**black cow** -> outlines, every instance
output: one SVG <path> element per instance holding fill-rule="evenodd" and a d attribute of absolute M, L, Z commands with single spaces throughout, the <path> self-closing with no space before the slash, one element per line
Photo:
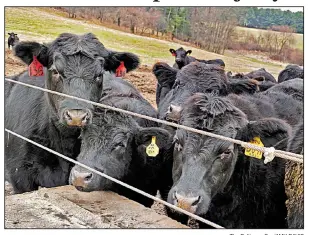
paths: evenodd
<path fill-rule="evenodd" d="M 172 163 L 171 153 L 172 137 L 169 133 L 161 128 L 153 127 L 156 124 L 148 123 L 142 123 L 138 124 L 139 119 L 118 112 L 108 111 L 98 108 L 93 119 L 93 123 L 84 128 L 81 135 L 82 141 L 81 152 L 76 160 L 117 179 L 123 181 L 148 193 L 155 195 L 158 189 L 162 194 L 166 194 L 172 183 L 171 173 Z M 80 167 L 77 165 L 71 170 L 70 182 L 78 189 L 82 191 L 107 190 L 111 190 L 116 192 L 149 207 L 153 204 L 153 200 L 136 193 L 100 176 Z M 106 90 L 105 96 L 101 101 L 102 103 L 131 111 L 156 117 L 156 112 L 152 106 L 142 98 L 140 94 L 125 84 L 119 84 L 121 79 L 118 81 L 112 79 L 110 89 Z M 159 154 L 155 157 L 148 156 L 146 153 L 146 148 L 151 142 L 153 135 L 156 139 L 156 143 L 159 148 Z M 119 92 L 120 85 L 122 92 Z"/>
<path fill-rule="evenodd" d="M 149 116 L 156 118 L 157 116 L 157 112 L 152 106 L 141 94 L 131 83 L 121 78 L 116 77 L 109 73 L 105 73 L 103 85 L 103 90 L 102 97 L 99 102 L 105 104 L 112 106 L 123 109 L 133 112 Z M 132 116 L 140 127 L 154 127 L 159 125 L 155 122 L 153 122 L 146 119 Z"/>
<path fill-rule="evenodd" d="M 175 57 L 175 64 L 173 66 L 174 68 L 181 69 L 186 65 L 187 65 L 192 62 L 196 61 L 196 58 L 188 55 L 192 53 L 192 50 L 185 51 L 182 47 L 176 50 L 172 49 L 169 49 L 170 53 Z"/>
<path fill-rule="evenodd" d="M 164 98 L 167 94 L 172 88 L 176 79 L 176 75 L 179 70 L 171 67 L 168 64 L 160 62 L 156 63 L 153 67 L 153 72 L 157 79 L 156 98 L 156 103 L 158 107 L 160 102 L 160 101 L 164 99 Z"/>
<path fill-rule="evenodd" d="M 36 42 L 22 42 L 15 46 L 15 54 L 28 65 L 32 63 L 34 55 L 44 67 L 44 75 L 39 77 L 30 77 L 28 72 L 21 74 L 16 80 L 93 101 L 99 101 L 102 94 L 102 84 L 106 70 L 114 72 L 122 60 L 129 71 L 137 67 L 139 61 L 137 57 L 130 53 L 121 53 L 108 51 L 93 34 L 87 34 L 80 36 L 66 33 L 61 35 L 49 45 L 43 45 Z M 36 142 L 74 159 L 76 158 L 80 150 L 80 127 L 92 123 L 93 107 L 87 103 L 54 95 L 20 85 L 9 86 L 6 99 L 5 126 L 9 129 Z M 46 151 L 11 135 L 6 138 L 5 162 L 6 168 L 15 193 L 20 193 L 35 190 L 38 186 L 49 187 L 64 185 L 68 183 L 71 164 Z"/>
<path fill-rule="evenodd" d="M 172 66 L 177 69 L 181 69 L 185 66 L 192 62 L 197 61 L 208 64 L 215 64 L 220 66 L 223 68 L 225 68 L 225 64 L 222 59 L 207 60 L 203 60 L 197 59 L 194 57 L 188 55 L 192 53 L 192 50 L 185 51 L 182 47 L 176 50 L 172 49 L 169 50 L 172 55 L 175 56 L 175 64 Z"/>
<path fill-rule="evenodd" d="M 168 202 L 201 216 L 226 228 L 286 228 L 286 218 L 287 212 L 285 204 L 286 196 L 284 186 L 284 172 L 285 163 L 281 158 L 276 158 L 265 166 L 263 160 L 243 155 L 245 151 L 241 146 L 222 140 L 178 129 L 174 138 L 175 143 L 173 169 L 173 186 L 169 193 Z M 291 128 L 287 123 L 279 119 L 263 117 L 264 109 L 275 112 L 268 103 L 240 100 L 244 103 L 238 103 L 240 99 L 234 99 L 199 93 L 194 95 L 187 100 L 181 113 L 180 124 L 247 142 L 258 136 L 265 147 L 273 146 L 277 149 L 286 150 L 287 142 Z"/>
<path fill-rule="evenodd" d="M 288 213 L 287 219 L 288 223 L 288 227 L 292 229 L 304 229 L 304 165 L 296 162 L 288 161 L 286 165 L 286 169 L 285 184 L 286 192 L 288 199 L 286 202 Z M 303 154 L 304 144 L 304 125 L 303 120 L 296 126 L 297 127 L 293 130 L 293 134 L 289 140 L 288 147 L 287 151 L 299 154 Z"/>
<path fill-rule="evenodd" d="M 234 75 L 229 71 L 227 74 L 228 78 L 233 79 L 256 79 L 259 81 L 269 81 L 275 83 L 277 83 L 276 79 L 268 72 L 263 68 L 262 68 L 250 72 L 246 74 L 240 73 L 238 73 Z"/>
<path fill-rule="evenodd" d="M 288 81 L 274 86 L 270 89 L 266 91 L 253 94 L 242 94 L 238 95 L 234 93 L 228 93 L 227 98 L 236 102 L 239 107 L 244 107 L 248 106 L 248 102 L 253 106 L 257 106 L 254 113 L 253 111 L 247 113 L 249 120 L 253 120 L 256 115 L 262 115 L 262 117 L 276 117 L 284 120 L 293 127 L 302 121 L 303 113 L 303 103 L 302 98 L 303 94 L 302 79 L 295 79 L 292 81 Z M 171 97 L 172 102 L 170 104 L 166 112 L 162 111 L 162 118 L 170 119 L 177 122 L 180 120 L 180 115 L 182 111 L 185 100 L 194 93 L 186 90 L 181 90 L 180 94 L 173 93 Z M 221 91 L 215 87 L 218 95 L 226 95 L 226 94 Z M 259 104 L 263 106 L 263 110 L 258 108 Z M 207 87 L 211 90 L 211 85 Z M 203 93 L 212 93 L 207 91 Z M 174 94 L 176 98 L 172 99 Z M 259 111 L 259 113 L 255 112 Z"/>
<path fill-rule="evenodd" d="M 276 115 L 282 119 L 286 120 L 291 126 L 295 126 L 302 122 L 302 118 L 304 114 L 304 106 L 303 99 L 304 95 L 303 80 L 301 79 L 295 79 L 287 81 L 277 84 L 271 88 L 254 96 L 259 97 L 272 104 L 276 111 Z"/>
<path fill-rule="evenodd" d="M 265 90 L 264 94 L 268 94 L 276 92 L 280 92 L 288 95 L 292 97 L 293 97 L 293 99 L 297 100 L 303 103 L 304 99 L 304 83 L 303 79 L 299 78 L 295 78 L 295 79 L 285 81 L 281 83 L 279 83 L 273 86 L 266 91 Z"/>
<path fill-rule="evenodd" d="M 234 75 L 230 72 L 227 73 L 227 77 L 232 81 L 234 79 L 251 79 L 259 81 L 259 89 L 260 91 L 264 91 L 277 84 L 277 82 L 275 78 L 268 72 L 263 68 L 260 69 L 252 71 L 251 72 L 246 74 L 240 73 L 238 73 Z"/>
<path fill-rule="evenodd" d="M 11 46 L 12 48 L 19 42 L 19 38 L 16 33 L 12 32 L 13 33 L 7 33 L 10 35 L 8 39 L 8 47 L 10 50 Z"/>
<path fill-rule="evenodd" d="M 266 68 L 260 68 L 260 69 L 252 71 L 251 72 L 246 74 L 245 76 L 247 76 L 249 78 L 253 79 L 257 77 L 264 77 L 265 79 L 265 81 L 269 81 L 274 83 L 278 83 L 277 82 L 273 75 L 272 75 L 268 72 L 264 69 Z"/>
<path fill-rule="evenodd" d="M 218 65 L 222 67 L 223 69 L 225 68 L 225 64 L 223 60 L 219 59 L 209 60 L 201 60 L 197 59 L 198 61 L 203 63 L 210 64 Z"/>
<path fill-rule="evenodd" d="M 299 67 L 301 66 L 291 64 L 291 65 L 286 66 L 286 68 L 279 73 L 278 78 L 278 83 L 280 83 L 289 80 L 297 78 L 299 78 L 303 79 L 304 77 L 304 72 L 303 67 Z"/>
<path fill-rule="evenodd" d="M 163 119 L 167 118 L 171 119 L 170 115 L 166 116 L 167 112 L 170 113 L 174 112 L 173 107 L 179 106 L 190 96 L 197 92 L 208 93 L 216 91 L 221 95 L 226 95 L 230 93 L 254 93 L 258 88 L 257 82 L 253 80 L 228 80 L 223 69 L 216 65 L 207 64 L 199 62 L 195 62 L 186 66 L 181 70 L 176 70 L 164 63 L 157 63 L 154 67 L 153 71 L 161 87 L 161 91 L 157 91 L 158 102 L 159 118 Z"/>

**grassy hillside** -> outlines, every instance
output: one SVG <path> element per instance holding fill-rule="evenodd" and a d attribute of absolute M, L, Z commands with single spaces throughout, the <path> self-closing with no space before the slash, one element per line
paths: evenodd
<path fill-rule="evenodd" d="M 249 32 L 256 36 L 260 35 L 261 32 L 262 34 L 267 32 L 267 30 L 259 29 L 249 28 L 241 27 L 237 27 L 236 29 L 239 33 L 244 32 Z M 303 34 L 299 34 L 295 33 L 294 36 L 296 41 L 294 47 L 295 48 L 302 50 L 303 50 Z M 278 32 L 273 32 L 276 33 L 280 33 Z"/>
<path fill-rule="evenodd" d="M 60 12 L 49 8 L 29 8 L 31 7 L 10 8 L 6 7 L 5 10 L 5 20 L 6 40 L 8 36 L 7 33 L 12 31 L 18 34 L 21 40 L 35 40 L 40 42 L 49 41 L 57 37 L 60 33 L 67 32 L 81 34 L 91 32 L 95 34 L 106 47 L 115 50 L 132 52 L 138 54 L 142 60 L 142 64 L 151 65 L 158 61 L 164 61 L 172 64 L 174 59 L 169 52 L 169 48 L 177 48 L 183 45 L 176 43 L 155 39 L 140 36 L 122 32 L 86 22 L 81 20 L 69 19 L 60 14 Z M 276 77 L 286 64 L 272 61 L 267 61 L 257 58 L 253 58 L 228 51 L 225 56 L 219 55 L 202 50 L 187 46 L 184 47 L 193 51 L 192 56 L 203 59 L 209 59 L 220 58 L 224 60 L 226 64 L 226 70 L 230 70 L 234 72 L 248 72 L 258 68 L 264 67 Z"/>

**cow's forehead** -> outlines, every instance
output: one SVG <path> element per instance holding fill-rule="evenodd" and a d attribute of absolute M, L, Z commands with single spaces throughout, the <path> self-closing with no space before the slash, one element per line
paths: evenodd
<path fill-rule="evenodd" d="M 131 131 L 129 127 L 120 125 L 116 127 L 111 125 L 102 126 L 98 126 L 91 124 L 84 132 L 83 141 L 84 141 L 93 145 L 102 145 L 109 146 L 113 145 L 114 142 L 117 141 L 122 138 L 124 139 L 128 137 L 130 135 Z"/>
<path fill-rule="evenodd" d="M 180 48 L 175 51 L 180 53 L 183 52 L 185 53 L 186 51 L 182 48 Z"/>

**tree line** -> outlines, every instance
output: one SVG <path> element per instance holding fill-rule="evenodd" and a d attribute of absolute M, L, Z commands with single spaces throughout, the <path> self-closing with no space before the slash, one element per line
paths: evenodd
<path fill-rule="evenodd" d="M 295 32 L 303 32 L 303 12 L 282 11 L 279 9 L 268 9 L 253 7 L 61 7 L 60 9 L 66 11 L 69 17 L 73 18 L 80 17 L 78 18 L 94 19 L 103 24 L 109 24 L 114 25 L 135 34 L 157 37 L 172 40 L 178 39 L 193 44 L 197 47 L 219 54 L 224 54 L 225 50 L 233 46 L 230 45 L 237 42 L 237 34 L 236 26 L 242 26 L 256 28 L 269 29 L 270 31 Z M 285 43 L 280 49 L 275 48 L 268 49 L 273 53 L 276 51 L 281 52 L 293 43 L 293 40 L 289 40 L 289 43 Z M 261 41 L 267 41 L 268 39 L 263 40 Z"/>
<path fill-rule="evenodd" d="M 254 7 L 250 7 L 246 9 L 246 15 L 243 20 L 239 22 L 240 25 L 253 28 L 265 29 L 269 29 L 271 27 L 275 25 L 280 26 L 288 26 L 294 29 L 298 33 L 304 33 L 304 17 L 303 12 L 292 12 L 288 10 L 287 11 L 283 11 L 279 9 L 261 8 Z"/>

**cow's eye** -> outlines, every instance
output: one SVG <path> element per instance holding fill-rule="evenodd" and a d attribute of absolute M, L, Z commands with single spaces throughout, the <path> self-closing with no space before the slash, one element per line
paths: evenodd
<path fill-rule="evenodd" d="M 52 79 L 54 82 L 58 82 L 60 80 L 61 76 L 57 70 L 55 69 L 54 69 L 50 72 L 52 72 Z"/>
<path fill-rule="evenodd" d="M 180 142 L 177 136 L 174 137 L 175 148 L 179 153 L 183 148 L 183 147 Z"/>
<path fill-rule="evenodd" d="M 113 148 L 113 150 L 118 150 L 126 147 L 124 143 L 122 142 L 118 142 L 120 143 L 115 144 Z"/>
<path fill-rule="evenodd" d="M 95 79 L 95 80 L 98 85 L 101 86 L 103 81 L 103 76 L 100 76 Z"/>
<path fill-rule="evenodd" d="M 220 158 L 223 159 L 227 159 L 231 157 L 232 156 L 233 146 L 232 144 L 231 146 L 222 153 L 221 152 Z"/>

